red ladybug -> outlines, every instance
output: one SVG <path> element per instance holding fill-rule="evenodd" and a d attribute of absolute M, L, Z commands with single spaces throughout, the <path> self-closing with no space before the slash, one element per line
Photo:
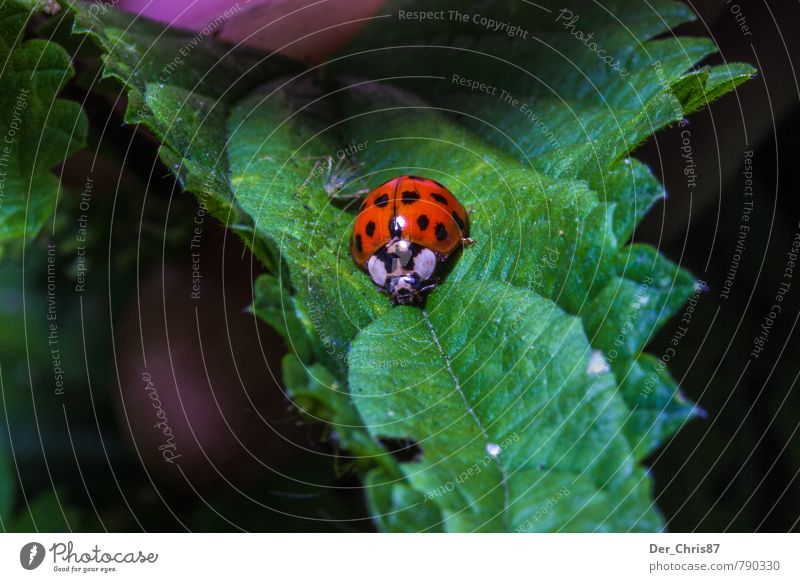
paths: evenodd
<path fill-rule="evenodd" d="M 363 201 L 353 229 L 350 247 L 352 257 L 359 266 L 367 271 L 380 290 L 390 295 L 394 305 L 403 304 L 422 305 L 424 294 L 437 286 L 439 280 L 436 276 L 437 267 L 459 246 L 473 243 L 468 237 L 467 213 L 463 206 L 445 186 L 431 179 L 409 175 L 395 178 L 375 188 Z"/>

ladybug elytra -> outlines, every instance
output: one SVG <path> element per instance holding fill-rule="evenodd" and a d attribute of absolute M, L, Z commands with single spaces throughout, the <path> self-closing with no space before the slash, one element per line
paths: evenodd
<path fill-rule="evenodd" d="M 446 187 L 431 179 L 408 175 L 395 178 L 373 189 L 362 203 L 354 226 L 350 244 L 351 255 L 357 264 L 367 271 L 380 290 L 390 295 L 393 304 L 422 304 L 426 293 L 438 285 L 437 268 L 460 246 L 474 242 L 467 237 L 467 213 L 462 205 Z"/>

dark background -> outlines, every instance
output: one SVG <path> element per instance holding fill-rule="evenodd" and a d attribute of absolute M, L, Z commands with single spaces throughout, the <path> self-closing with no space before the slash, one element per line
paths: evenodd
<path fill-rule="evenodd" d="M 24 268 L 4 265 L 0 278 L 0 336 L 3 406 L 20 484 L 14 529 L 73 530 L 347 531 L 372 530 L 352 467 L 337 448 L 335 434 L 299 419 L 283 395 L 279 385 L 282 341 L 245 312 L 257 264 L 237 240 L 207 218 L 203 224 L 203 300 L 193 304 L 182 300 L 191 284 L 190 217 L 197 216 L 197 207 L 158 160 L 156 142 L 143 130 L 124 126 L 114 90 L 85 92 L 79 78 L 90 78 L 96 64 L 88 53 L 65 96 L 83 102 L 100 142 L 69 161 L 62 177 L 72 191 L 49 233 L 26 251 Z M 689 119 L 699 186 L 687 191 L 680 149 L 680 128 L 663 131 L 635 152 L 665 182 L 669 197 L 652 211 L 635 234 L 709 284 L 670 368 L 686 394 L 706 410 L 706 417 L 692 421 L 649 459 L 656 486 L 656 498 L 671 531 L 797 531 L 800 517 L 800 436 L 800 393 L 796 386 L 800 348 L 795 329 L 800 308 L 799 270 L 758 360 L 748 356 L 773 301 L 787 261 L 786 252 L 800 227 L 798 133 L 800 126 L 798 81 L 792 62 L 799 57 L 800 4 L 738 1 L 752 35 L 743 35 L 728 3 L 709 1 L 694 4 L 702 19 L 674 32 L 712 36 L 722 51 L 713 61 L 745 61 L 759 68 L 758 77 Z M 150 402 L 134 396 L 143 392 L 137 363 L 144 351 L 181 444 L 183 473 L 153 457 L 154 447 L 131 445 L 152 437 Z M 45 328 L 46 243 L 56 241 L 60 334 L 67 384 L 62 398 L 32 391 L 51 372 Z M 83 294 L 67 292 L 74 282 L 75 208 L 89 176 L 93 177 L 89 285 Z M 754 206 L 745 247 L 728 300 L 719 295 L 732 263 L 744 204 L 744 151 L 753 151 Z M 668 323 L 647 350 L 657 356 L 663 354 L 681 316 Z M 232 385 L 222 397 L 211 385 Z M 259 339 L 269 352 L 261 358 Z"/>
<path fill-rule="evenodd" d="M 651 459 L 659 505 L 667 517 L 671 531 L 797 531 L 800 514 L 800 434 L 800 392 L 796 386 L 800 347 L 795 327 L 800 309 L 800 280 L 794 280 L 760 358 L 749 360 L 753 341 L 772 305 L 787 262 L 787 252 L 800 228 L 798 133 L 800 126 L 797 74 L 792 65 L 800 55 L 797 33 L 800 16 L 798 3 L 706 2 L 695 4 L 702 18 L 675 33 L 710 34 L 721 48 L 713 62 L 746 61 L 759 68 L 759 76 L 709 108 L 691 116 L 692 145 L 698 168 L 698 188 L 687 194 L 680 150 L 680 128 L 659 133 L 635 155 L 650 165 L 667 185 L 668 199 L 641 224 L 637 236 L 655 245 L 711 287 L 699 302 L 687 335 L 669 366 L 689 397 L 698 402 L 708 415 L 687 425 Z M 741 220 L 745 200 L 744 151 L 753 151 L 754 208 L 749 223 Z M 732 265 L 741 223 L 750 226 L 728 300 L 719 297 Z M 679 322 L 679 316 L 665 326 L 648 351 L 661 355 Z M 752 34 L 744 37 L 730 8 L 738 3 Z"/>

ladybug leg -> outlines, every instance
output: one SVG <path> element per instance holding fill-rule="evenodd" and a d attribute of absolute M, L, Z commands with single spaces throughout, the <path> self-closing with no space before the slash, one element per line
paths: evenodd
<path fill-rule="evenodd" d="M 431 284 L 435 286 L 440 284 L 441 282 L 441 277 L 437 275 L 434 275 L 425 281 L 426 285 L 431 285 Z"/>
<path fill-rule="evenodd" d="M 462 240 L 462 244 L 465 248 L 466 247 L 470 246 L 477 243 L 475 240 L 469 237 L 463 237 Z M 466 211 L 467 216 L 471 215 L 475 212 L 473 207 L 469 207 Z"/>
<path fill-rule="evenodd" d="M 430 282 L 422 287 L 420 288 L 419 292 L 421 293 L 425 293 L 431 291 L 436 288 L 437 288 L 439 284 L 438 280 L 434 281 L 435 280 L 430 280 Z"/>

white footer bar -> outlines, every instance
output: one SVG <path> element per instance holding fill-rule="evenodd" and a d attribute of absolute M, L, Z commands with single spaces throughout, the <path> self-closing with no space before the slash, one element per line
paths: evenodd
<path fill-rule="evenodd" d="M 410 582 L 444 579 L 520 580 L 605 579 L 616 582 L 649 580 L 800 580 L 800 537 L 796 534 L 413 534 L 402 535 L 356 534 L 0 534 L 0 580 L 186 580 L 290 580 Z"/>

